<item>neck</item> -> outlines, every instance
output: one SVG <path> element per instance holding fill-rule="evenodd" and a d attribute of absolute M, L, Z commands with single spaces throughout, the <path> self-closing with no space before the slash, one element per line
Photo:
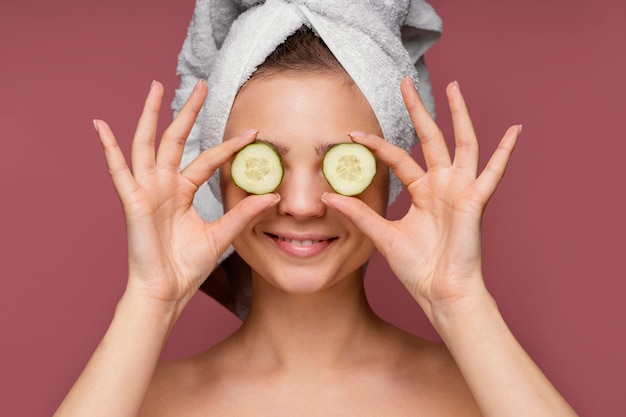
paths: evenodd
<path fill-rule="evenodd" d="M 316 367 L 336 364 L 346 360 L 358 360 L 358 352 L 362 352 L 367 340 L 373 340 L 371 336 L 375 332 L 380 331 L 382 322 L 372 311 L 366 299 L 362 277 L 359 273 L 323 290 L 310 294 L 289 294 L 269 284 L 261 278 L 253 277 L 254 295 L 249 315 L 238 333 L 249 350 L 249 354 L 287 368 Z"/>

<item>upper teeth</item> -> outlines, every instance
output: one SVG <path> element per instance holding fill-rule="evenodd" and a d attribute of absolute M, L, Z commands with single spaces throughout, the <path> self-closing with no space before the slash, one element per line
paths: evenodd
<path fill-rule="evenodd" d="M 297 240 L 280 237 L 278 237 L 278 239 L 294 245 L 301 246 L 311 246 L 316 243 L 320 242 L 320 240 Z"/>

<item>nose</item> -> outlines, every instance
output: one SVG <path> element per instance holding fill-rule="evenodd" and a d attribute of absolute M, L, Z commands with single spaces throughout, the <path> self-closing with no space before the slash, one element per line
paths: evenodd
<path fill-rule="evenodd" d="M 285 176 L 277 192 L 282 196 L 277 206 L 278 212 L 282 215 L 286 215 L 291 216 L 298 220 L 305 220 L 311 218 L 316 218 L 324 216 L 326 209 L 326 205 L 321 201 L 321 197 L 324 192 L 330 191 L 330 187 L 323 177 L 322 172 L 315 172 L 302 168 L 285 169 Z"/>

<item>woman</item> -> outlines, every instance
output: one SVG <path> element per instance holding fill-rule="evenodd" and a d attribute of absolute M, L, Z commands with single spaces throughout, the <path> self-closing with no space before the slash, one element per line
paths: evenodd
<path fill-rule="evenodd" d="M 482 213 L 504 172 L 522 126 L 510 127 L 484 170 L 478 174 L 478 144 L 457 82 L 449 84 L 447 94 L 454 125 L 456 149 L 452 159 L 441 134 L 408 77 L 398 86 L 420 141 L 427 167 L 421 168 L 404 150 L 382 139 L 383 130 L 369 101 L 319 38 L 310 30 L 301 29 L 261 66 L 237 93 L 224 128 L 224 141 L 202 153 L 179 172 L 184 146 L 207 95 L 207 85 L 200 80 L 155 150 L 156 123 L 164 88 L 157 82 L 152 84 L 133 142 L 130 171 L 108 125 L 94 120 L 126 218 L 129 247 L 129 280 L 110 327 L 85 370 L 57 412 L 56 416 L 94 415 L 136 416 L 197 415 L 439 415 L 576 415 L 514 339 L 482 281 L 480 227 Z M 248 274 L 253 286 L 252 299 L 244 324 L 229 338 L 196 357 L 159 364 L 159 352 L 178 316 L 232 242 L 237 254 L 227 260 L 225 274 Z M 371 311 L 363 290 L 364 266 L 375 249 L 380 251 L 442 337 L 444 344 L 431 343 L 406 333 L 381 320 Z M 320 171 L 325 150 L 337 143 L 352 141 L 366 145 L 377 157 L 378 169 L 372 184 L 356 198 L 334 194 Z M 271 143 L 281 152 L 286 172 L 277 192 L 253 197 L 235 186 L 229 175 L 229 162 L 240 149 L 256 139 Z M 195 192 L 218 168 L 225 215 L 214 222 L 205 222 L 192 205 Z M 389 198 L 389 167 L 409 192 L 412 204 L 403 219 L 393 222 L 383 219 Z M 298 66 L 288 64 L 297 55 Z"/>

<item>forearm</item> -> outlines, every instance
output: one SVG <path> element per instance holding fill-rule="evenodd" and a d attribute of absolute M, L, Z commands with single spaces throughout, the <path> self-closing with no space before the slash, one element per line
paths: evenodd
<path fill-rule="evenodd" d="M 82 373 L 55 414 L 55 417 L 78 416 L 113 416 L 117 417 L 136 416 L 142 403 L 167 336 L 178 314 L 176 306 L 131 294 L 127 291 L 118 304 L 112 321 L 105 335 Z"/>
<path fill-rule="evenodd" d="M 497 417 L 512 416 L 575 416 L 575 413 L 517 341 L 504 321 L 493 298 L 485 291 L 474 297 L 457 301 L 435 311 L 432 319 L 435 326 L 460 368 L 484 415 Z"/>

